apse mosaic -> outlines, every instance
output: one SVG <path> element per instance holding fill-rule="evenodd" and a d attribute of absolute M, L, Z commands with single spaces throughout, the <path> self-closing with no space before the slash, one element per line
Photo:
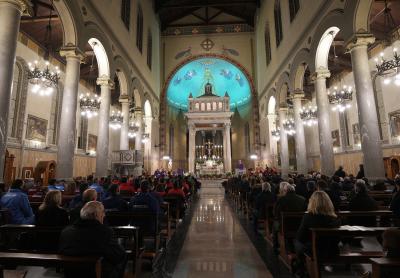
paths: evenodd
<path fill-rule="evenodd" d="M 201 96 L 204 92 L 204 87 L 207 82 L 211 83 L 213 87 L 213 93 L 219 96 L 224 96 L 226 91 L 230 98 L 230 102 L 231 110 L 237 107 L 247 104 L 251 98 L 251 90 L 249 82 L 243 72 L 236 66 L 228 61 L 218 58 L 200 58 L 189 62 L 180 68 L 171 79 L 167 89 L 167 100 L 170 106 L 187 111 L 188 99 L 190 93 L 195 97 Z"/>

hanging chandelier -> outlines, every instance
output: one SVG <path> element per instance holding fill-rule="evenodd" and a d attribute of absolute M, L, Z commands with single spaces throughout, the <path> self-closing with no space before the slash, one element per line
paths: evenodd
<path fill-rule="evenodd" d="M 315 106 L 309 106 L 308 108 L 304 107 L 302 107 L 299 113 L 301 119 L 305 125 L 310 126 L 316 125 L 318 123 L 317 116 L 317 107 Z"/>
<path fill-rule="evenodd" d="M 291 136 L 295 134 L 296 133 L 295 128 L 295 123 L 293 119 L 288 119 L 283 122 L 283 127 L 286 133 L 287 134 Z"/>
<path fill-rule="evenodd" d="M 41 66 L 37 60 L 32 63 L 28 63 L 29 68 L 28 73 L 28 79 L 30 84 L 32 84 L 31 92 L 38 95 L 43 96 L 48 96 L 52 94 L 58 85 L 60 71 L 58 67 L 55 67 L 54 71 L 50 69 L 50 63 L 47 61 L 45 61 L 45 65 L 41 70 Z"/>
<path fill-rule="evenodd" d="M 81 115 L 88 118 L 91 118 L 98 115 L 98 111 L 100 108 L 101 98 L 96 95 L 92 96 L 88 93 L 86 94 L 81 94 L 80 97 L 80 105 Z"/>
<path fill-rule="evenodd" d="M 109 126 L 114 130 L 119 129 L 122 127 L 123 119 L 123 115 L 120 111 L 114 112 L 116 111 L 112 111 L 110 118 Z"/>
<path fill-rule="evenodd" d="M 276 141 L 280 140 L 280 128 L 278 128 L 271 131 L 271 133 L 272 137 L 276 140 L 278 140 Z"/>
<path fill-rule="evenodd" d="M 352 86 L 342 85 L 344 86 L 340 89 L 336 86 L 335 86 L 333 91 L 328 93 L 328 98 L 329 102 L 332 106 L 332 111 L 336 111 L 343 112 L 351 107 L 352 96 L 353 94 Z"/>
<path fill-rule="evenodd" d="M 52 45 L 52 27 L 51 23 L 52 21 L 53 1 L 51 1 L 48 23 L 46 27 L 45 40 L 44 44 L 45 48 L 44 55 L 44 65 L 36 60 L 32 63 L 28 63 L 28 79 L 30 84 L 32 84 L 31 91 L 34 94 L 42 96 L 50 96 L 54 91 L 57 88 L 60 77 L 60 71 L 58 65 L 51 70 L 49 61 Z"/>
<path fill-rule="evenodd" d="M 140 128 L 132 123 L 129 127 L 128 133 L 128 137 L 131 138 L 135 138 L 137 135 L 137 133 L 139 129 Z"/>
<path fill-rule="evenodd" d="M 150 137 L 149 138 L 149 133 L 146 133 L 142 134 L 142 143 L 147 143 L 148 142 Z"/>
<path fill-rule="evenodd" d="M 395 46 L 393 49 L 393 58 L 391 59 L 386 60 L 382 51 L 380 54 L 380 58 L 375 58 L 376 65 L 377 71 L 377 75 L 380 76 L 384 77 L 383 82 L 383 84 L 388 85 L 392 83 L 393 82 L 396 86 L 400 86 L 400 57 L 398 53 L 398 50 Z"/>

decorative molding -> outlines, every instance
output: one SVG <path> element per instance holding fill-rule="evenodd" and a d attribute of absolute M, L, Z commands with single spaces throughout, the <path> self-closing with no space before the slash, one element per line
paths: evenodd
<path fill-rule="evenodd" d="M 243 33 L 254 32 L 254 28 L 247 24 L 225 24 L 227 25 L 201 26 L 195 26 L 197 25 L 189 26 L 184 26 L 168 27 L 162 32 L 162 36 L 182 36 L 208 34 L 213 34 L 236 33 Z"/>

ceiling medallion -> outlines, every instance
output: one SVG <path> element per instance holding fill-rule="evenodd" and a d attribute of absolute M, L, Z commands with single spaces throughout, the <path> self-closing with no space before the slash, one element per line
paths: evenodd
<path fill-rule="evenodd" d="M 209 38 L 205 39 L 205 40 L 200 43 L 202 44 L 200 44 L 203 49 L 207 51 L 211 50 L 213 48 L 214 44 L 214 42 L 210 39 Z"/>
<path fill-rule="evenodd" d="M 236 32 L 240 32 L 241 31 L 241 27 L 239 25 L 235 25 L 234 30 Z"/>

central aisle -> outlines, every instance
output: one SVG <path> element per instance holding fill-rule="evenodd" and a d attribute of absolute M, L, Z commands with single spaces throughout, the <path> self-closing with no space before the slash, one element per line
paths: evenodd
<path fill-rule="evenodd" d="M 204 277 L 208 278 L 219 277 L 262 277 L 267 278 L 272 276 L 258 254 L 256 250 L 238 221 L 232 213 L 228 203 L 224 200 L 224 189 L 222 188 L 220 179 L 215 181 L 202 181 L 202 188 L 200 191 L 200 199 L 195 210 L 183 247 L 180 253 L 178 262 L 173 277 L 182 278 L 190 277 L 191 278 Z"/>

